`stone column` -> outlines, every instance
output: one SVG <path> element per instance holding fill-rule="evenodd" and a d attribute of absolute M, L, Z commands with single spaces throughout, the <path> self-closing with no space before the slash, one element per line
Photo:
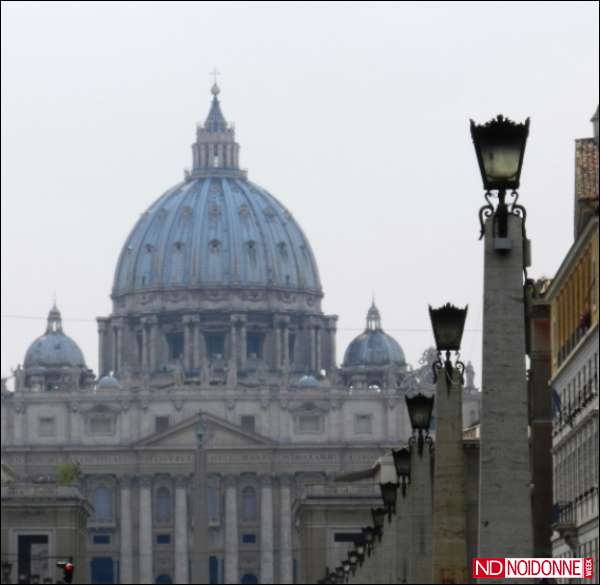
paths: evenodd
<path fill-rule="evenodd" d="M 274 340 L 274 367 L 277 369 L 281 367 L 282 361 L 282 329 L 280 321 L 277 315 L 274 320 L 273 328 Z"/>
<path fill-rule="evenodd" d="M 239 575 L 238 526 L 238 512 L 237 477 L 233 475 L 225 476 L 225 584 L 235 584 L 239 583 Z"/>
<path fill-rule="evenodd" d="M 98 367 L 98 374 L 99 378 L 107 374 L 107 370 L 105 362 L 105 346 L 106 338 L 107 320 L 105 319 L 97 318 L 99 340 Z"/>
<path fill-rule="evenodd" d="M 123 476 L 120 480 L 120 536 L 119 540 L 120 544 L 120 583 L 125 584 L 131 584 L 135 583 L 133 575 L 133 544 L 132 521 L 131 480 L 131 476 Z"/>
<path fill-rule="evenodd" d="M 194 333 L 193 329 L 194 325 L 193 316 L 189 315 L 185 315 L 183 319 L 184 347 L 184 367 L 187 371 L 194 367 L 193 363 L 194 355 Z"/>
<path fill-rule="evenodd" d="M 274 584 L 274 547 L 273 524 L 273 508 L 272 477 L 264 474 L 261 478 L 261 497 L 260 518 L 261 522 L 260 531 L 260 544 L 261 558 L 260 583 L 265 584 Z"/>
<path fill-rule="evenodd" d="M 288 369 L 290 365 L 289 340 L 289 317 L 285 322 L 282 330 L 282 334 L 283 340 L 282 339 L 283 351 L 283 367 Z"/>
<path fill-rule="evenodd" d="M 194 360 L 195 365 L 198 366 L 202 364 L 204 359 L 206 356 L 206 347 L 204 335 L 202 331 L 200 325 L 198 317 L 194 322 L 194 349 L 195 353 Z"/>
<path fill-rule="evenodd" d="M 124 325 L 123 321 L 120 319 L 113 322 L 114 339 L 113 356 L 114 354 L 113 363 L 113 368 L 115 372 L 119 372 L 122 366 L 123 348 L 123 329 Z"/>
<path fill-rule="evenodd" d="M 139 583 L 144 584 L 150 584 L 154 582 L 153 575 L 153 532 L 152 519 L 153 515 L 152 504 L 152 491 L 151 493 L 152 480 L 152 476 L 141 476 L 139 479 L 139 523 Z"/>
<path fill-rule="evenodd" d="M 287 474 L 280 477 L 280 574 L 279 583 L 284 585 L 293 583 L 293 562 L 292 539 L 292 522 L 291 499 L 291 479 Z"/>
<path fill-rule="evenodd" d="M 247 324 L 245 316 L 241 316 L 240 321 L 240 360 L 239 365 L 241 369 L 245 369 L 246 365 L 247 351 Z"/>
<path fill-rule="evenodd" d="M 431 534 L 432 532 L 432 499 L 431 454 L 428 444 L 424 444 L 422 455 L 418 454 L 418 446 L 414 443 L 411 447 L 411 483 L 407 491 L 408 499 L 408 505 L 410 510 L 411 538 L 410 545 L 411 549 L 409 569 L 409 583 L 432 583 Z"/>
<path fill-rule="evenodd" d="M 315 329 L 315 372 L 320 373 L 322 366 L 322 329 L 318 324 Z"/>
<path fill-rule="evenodd" d="M 149 325 L 149 317 L 145 317 L 141 319 L 142 329 L 142 367 L 145 371 L 150 369 L 150 364 L 149 333 L 148 329 Z"/>
<path fill-rule="evenodd" d="M 175 548 L 175 583 L 181 584 L 185 584 L 189 583 L 189 575 L 188 522 L 187 489 L 187 478 L 184 476 L 178 476 L 175 481 L 175 540 L 174 544 Z"/>
<path fill-rule="evenodd" d="M 337 322 L 335 318 L 331 318 L 328 322 L 327 329 L 329 340 L 330 358 L 329 363 L 327 366 L 328 370 L 332 370 L 336 368 L 336 342 L 337 326 Z"/>
<path fill-rule="evenodd" d="M 234 361 L 237 367 L 239 361 L 238 349 L 238 345 L 237 335 L 238 337 L 237 319 L 236 315 L 232 315 L 230 322 L 230 333 L 229 337 L 230 343 L 230 352 L 229 359 Z"/>
<path fill-rule="evenodd" d="M 439 369 L 438 374 L 435 403 L 436 411 L 436 435 L 433 490 L 433 525 L 432 544 L 433 566 L 433 583 L 466 583 L 470 580 L 467 568 L 466 522 L 465 509 L 465 467 L 462 430 L 462 397 L 463 391 L 460 373 L 454 368 L 451 380 L 445 369 Z"/>
<path fill-rule="evenodd" d="M 150 317 L 148 321 L 150 325 L 149 340 L 149 360 L 148 360 L 151 371 L 153 371 L 157 368 L 158 364 L 159 343 L 158 334 L 159 334 L 158 319 L 155 315 L 154 317 Z"/>
<path fill-rule="evenodd" d="M 308 326 L 309 350 L 309 362 L 310 372 L 314 373 L 316 369 L 315 351 L 316 341 L 316 336 L 314 324 L 312 321 L 309 321 Z"/>
<path fill-rule="evenodd" d="M 525 323 L 523 277 L 523 230 L 521 217 L 508 215 L 508 237 L 513 249 L 501 252 L 494 249 L 493 216 L 486 221 L 485 236 L 482 390 L 482 405 L 480 429 L 479 557 L 507 557 L 528 558 L 533 556 L 528 427 L 528 402 L 525 360 Z"/>

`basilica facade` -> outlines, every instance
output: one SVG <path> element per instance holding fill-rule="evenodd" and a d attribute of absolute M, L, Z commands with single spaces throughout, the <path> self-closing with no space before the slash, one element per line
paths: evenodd
<path fill-rule="evenodd" d="M 430 373 L 436 352 L 426 351 L 420 364 L 412 369 L 397 341 L 384 332 L 379 311 L 373 302 L 367 314 L 365 329 L 345 351 L 341 367 L 336 362 L 336 316 L 322 313 L 323 295 L 315 256 L 307 239 L 291 212 L 265 189 L 249 181 L 241 167 L 234 129 L 224 119 L 215 83 L 208 118 L 197 129 L 191 170 L 142 214 L 124 244 L 115 269 L 111 314 L 97 319 L 99 339 L 99 373 L 93 374 L 76 342 L 67 335 L 57 306 L 50 309 L 46 330 L 27 350 L 23 364 L 15 370 L 15 391 L 2 390 L 2 462 L 22 477 L 52 476 L 60 464 L 73 463 L 79 466 L 81 489 L 94 509 L 87 526 L 87 558 L 81 559 L 92 583 L 199 583 L 302 583 L 312 546 L 325 551 L 324 561 L 333 567 L 344 557 L 353 534 L 366 524 L 378 493 L 365 486 L 359 495 L 334 484 L 335 475 L 369 467 L 385 450 L 407 442 L 411 430 L 403 394 L 420 389 L 432 391 Z M 477 422 L 479 410 L 471 369 L 465 394 L 466 424 Z M 303 517 L 322 522 L 320 543 L 303 541 Z M 321 493 L 317 513 L 306 514 L 310 493 Z M 205 502 L 206 515 L 198 514 L 199 502 Z M 49 557 L 54 541 L 48 536 Z"/>

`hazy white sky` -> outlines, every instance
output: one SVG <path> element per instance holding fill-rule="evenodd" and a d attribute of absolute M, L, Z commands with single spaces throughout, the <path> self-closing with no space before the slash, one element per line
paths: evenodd
<path fill-rule="evenodd" d="M 20 363 L 30 342 L 42 332 L 55 291 L 67 331 L 81 345 L 90 366 L 97 369 L 96 317 L 111 311 L 109 295 L 118 253 L 137 217 L 190 166 L 195 123 L 204 120 L 209 108 L 210 69 L 219 67 L 223 113 L 235 124 L 249 178 L 271 191 L 293 212 L 305 231 L 316 255 L 325 292 L 324 311 L 339 314 L 338 359 L 350 340 L 361 331 L 373 291 L 382 314 L 384 328 L 396 336 L 413 365 L 432 340 L 426 304 L 450 301 L 470 306 L 462 356 L 479 367 L 481 359 L 482 255 L 477 214 L 484 198 L 468 127 L 468 118 L 483 122 L 501 112 L 518 121 L 531 116 L 531 128 L 522 177 L 521 202 L 529 209 L 528 232 L 533 242 L 534 276 L 554 274 L 572 240 L 574 138 L 591 136 L 591 117 L 598 103 L 598 2 L 240 3 L 211 2 L 55 3 L 2 2 L 1 374 Z"/>

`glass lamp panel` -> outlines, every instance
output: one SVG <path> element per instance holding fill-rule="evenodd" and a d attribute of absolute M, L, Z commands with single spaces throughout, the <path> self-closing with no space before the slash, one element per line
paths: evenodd
<path fill-rule="evenodd" d="M 519 145 L 515 144 L 491 146 L 493 145 L 482 145 L 482 157 L 487 178 L 489 183 L 503 182 L 512 183 L 518 181 L 518 175 L 521 151 Z"/>

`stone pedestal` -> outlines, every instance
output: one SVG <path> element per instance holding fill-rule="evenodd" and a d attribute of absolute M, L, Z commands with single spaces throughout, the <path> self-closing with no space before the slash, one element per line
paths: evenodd
<path fill-rule="evenodd" d="M 432 530 L 432 495 L 431 454 L 429 444 L 425 443 L 422 454 L 418 454 L 418 448 L 416 444 L 411 446 L 411 483 L 407 491 L 408 505 L 410 512 L 410 527 L 411 532 L 410 545 L 409 583 L 432 583 L 432 552 L 431 548 Z"/>
<path fill-rule="evenodd" d="M 505 251 L 496 250 L 493 230 L 493 217 L 488 219 L 485 228 L 485 250 L 482 384 L 482 405 L 480 435 L 479 557 L 531 557 L 533 552 L 530 489 L 531 479 L 529 459 L 528 426 L 528 403 L 525 361 L 525 323 L 523 277 L 523 235 L 521 218 L 511 215 L 508 219 L 508 235 L 512 248 Z"/>
<path fill-rule="evenodd" d="M 433 583 L 466 583 L 470 580 L 467 571 L 466 519 L 465 512 L 465 468 L 462 432 L 462 396 L 463 390 L 459 372 L 454 369 L 451 375 L 443 368 L 438 371 L 438 377 L 435 402 L 436 414 L 436 434 L 433 490 L 433 527 L 432 544 L 433 566 Z"/>

